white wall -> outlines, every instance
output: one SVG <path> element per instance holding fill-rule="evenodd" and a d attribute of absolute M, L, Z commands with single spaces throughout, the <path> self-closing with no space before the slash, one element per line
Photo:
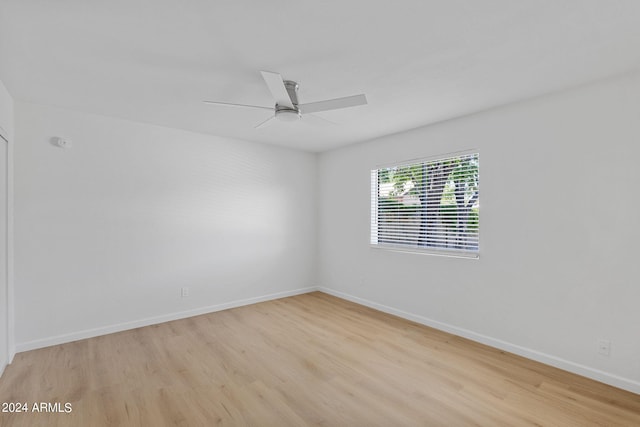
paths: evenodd
<path fill-rule="evenodd" d="M 0 192 L 3 199 L 0 203 L 2 210 L 0 217 L 3 223 L 1 232 L 0 245 L 4 245 L 0 251 L 0 276 L 0 375 L 13 357 L 13 342 L 12 267 L 12 169 L 13 133 L 14 120 L 13 115 L 13 99 L 0 80 L 0 132 L 9 142 L 0 141 L 0 147 L 3 151 L 3 163 L 0 168 L 4 176 L 0 180 L 3 188 Z"/>
<path fill-rule="evenodd" d="M 316 155 L 53 108 L 16 103 L 15 201 L 16 343 L 23 350 L 276 296 L 294 293 L 319 283 L 325 290 L 640 393 L 639 288 L 636 283 L 640 267 L 635 258 L 640 231 L 637 165 L 640 152 L 640 75 L 636 74 L 579 89 L 320 154 L 316 181 Z M 390 252 L 369 248 L 369 170 L 379 164 L 476 148 L 481 156 L 481 259 L 460 259 Z M 69 137 L 75 146 L 65 151 L 49 143 L 52 136 Z M 599 338 L 612 340 L 610 357 L 595 353 Z M 0 109 L 11 105 L 9 96 L 0 92 Z M 179 298 L 179 287 L 190 286 L 191 297 Z"/>
<path fill-rule="evenodd" d="M 319 284 L 329 292 L 361 302 L 640 393 L 640 288 L 639 284 L 640 200 L 638 193 L 640 162 L 640 73 L 557 94 L 321 154 L 319 158 Z M 369 170 L 380 164 L 442 154 L 476 147 L 480 154 L 480 260 L 472 260 L 393 252 L 369 248 L 370 191 Z M 596 353 L 599 338 L 611 340 L 611 353 L 609 358 Z"/>
<path fill-rule="evenodd" d="M 19 351 L 131 327 L 199 313 L 271 297 L 295 293 L 314 285 L 315 251 L 316 158 L 313 154 L 37 105 L 16 102 L 15 217 L 16 342 Z M 65 150 L 52 145 L 50 139 L 56 136 L 72 139 L 73 147 Z M 180 298 L 180 287 L 190 287 L 190 297 Z"/>

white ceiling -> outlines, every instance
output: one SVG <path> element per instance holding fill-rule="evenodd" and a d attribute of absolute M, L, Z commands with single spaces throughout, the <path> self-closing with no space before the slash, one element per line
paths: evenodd
<path fill-rule="evenodd" d="M 201 132 L 318 151 L 401 131 L 587 82 L 640 67 L 640 2 L 636 0 L 424 0 L 413 1 L 199 0 L 0 0 L 0 77 L 16 100 L 52 105 Z M 300 83 L 300 103 L 363 93 L 369 98 L 366 106 L 316 114 L 337 123 L 333 125 L 305 120 L 293 123 L 275 122 L 259 130 L 253 127 L 268 117 L 269 111 L 207 106 L 200 101 L 205 100 L 272 106 L 271 96 L 258 71 L 272 70 Z"/>

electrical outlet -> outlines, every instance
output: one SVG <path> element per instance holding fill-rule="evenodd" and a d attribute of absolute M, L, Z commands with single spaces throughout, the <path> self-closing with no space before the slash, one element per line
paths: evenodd
<path fill-rule="evenodd" d="M 610 348 L 611 344 L 609 340 L 601 339 L 599 340 L 598 341 L 598 353 L 605 356 L 609 356 L 610 354 Z"/>
<path fill-rule="evenodd" d="M 182 287 L 181 290 L 181 297 L 189 297 L 189 288 L 187 287 Z"/>

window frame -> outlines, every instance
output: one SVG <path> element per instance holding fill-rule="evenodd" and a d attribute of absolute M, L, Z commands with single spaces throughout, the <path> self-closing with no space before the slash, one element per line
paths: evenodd
<path fill-rule="evenodd" d="M 480 255 L 480 223 L 479 194 L 477 199 L 478 207 L 478 225 L 477 250 L 445 248 L 423 247 L 397 243 L 378 243 L 379 233 L 379 215 L 378 211 L 379 197 L 379 192 L 378 173 L 380 169 L 391 168 L 396 168 L 409 166 L 471 155 L 477 156 L 478 162 L 478 194 L 480 191 L 479 187 L 480 177 L 480 152 L 477 148 L 468 150 L 446 153 L 437 155 L 375 165 L 370 171 L 370 197 L 371 201 L 370 220 L 370 229 L 369 244 L 370 248 L 396 252 L 408 253 L 424 255 L 430 255 L 471 259 L 479 259 Z"/>

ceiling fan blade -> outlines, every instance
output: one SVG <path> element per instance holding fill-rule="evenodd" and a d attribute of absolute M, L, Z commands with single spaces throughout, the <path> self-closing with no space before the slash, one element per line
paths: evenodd
<path fill-rule="evenodd" d="M 272 110 L 273 112 L 273 107 L 267 107 L 251 105 L 240 104 L 230 103 L 221 102 L 209 101 L 203 101 L 203 103 L 211 105 L 219 105 L 226 106 L 239 107 L 256 108 L 261 109 Z"/>
<path fill-rule="evenodd" d="M 286 107 L 292 109 L 294 108 L 293 103 L 287 91 L 282 78 L 281 74 L 265 71 L 260 71 L 270 91 L 276 102 L 276 104 L 282 107 Z"/>
<path fill-rule="evenodd" d="M 317 112 L 332 110 L 362 105 L 366 105 L 367 101 L 364 94 L 328 100 L 304 104 L 298 105 L 302 114 L 305 114 Z"/>
<path fill-rule="evenodd" d="M 302 121 L 309 123 L 320 126 L 327 126 L 325 125 L 334 126 L 338 124 L 334 121 L 328 120 L 320 116 L 312 114 L 307 114 L 302 117 Z"/>
<path fill-rule="evenodd" d="M 255 126 L 253 127 L 256 129 L 260 128 L 267 125 L 271 120 L 275 118 L 275 115 L 271 116 L 269 118 Z"/>

